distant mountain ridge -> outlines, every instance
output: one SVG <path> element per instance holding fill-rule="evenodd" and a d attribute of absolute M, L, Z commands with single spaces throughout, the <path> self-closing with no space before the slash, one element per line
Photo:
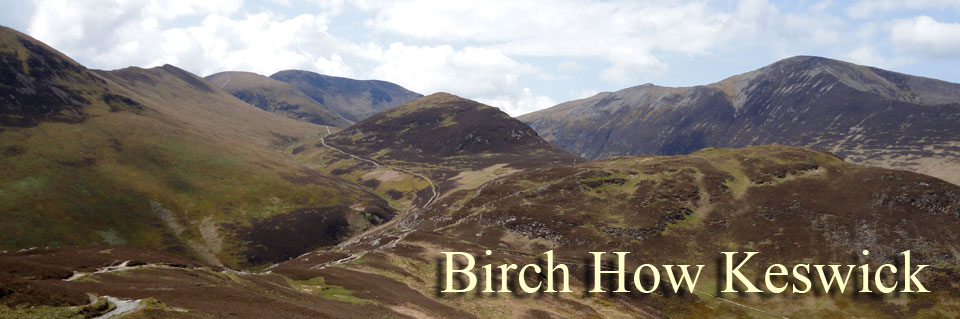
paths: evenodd
<path fill-rule="evenodd" d="M 207 76 L 206 79 L 240 99 L 259 108 L 288 117 L 317 124 L 344 127 L 384 110 L 404 104 L 423 95 L 389 82 L 376 80 L 358 80 L 324 75 L 313 72 L 300 70 L 284 70 L 276 73 L 268 77 L 248 72 L 223 72 Z"/>
<path fill-rule="evenodd" d="M 423 95 L 413 92 L 393 83 L 376 80 L 358 80 L 324 75 L 313 72 L 300 70 L 284 70 L 267 77 L 245 72 L 224 72 L 208 76 L 207 79 L 244 101 L 265 110 L 292 118 L 303 120 L 317 124 L 344 127 L 373 115 L 378 112 L 404 104 Z"/>
<path fill-rule="evenodd" d="M 296 88 L 287 83 L 254 73 L 227 71 L 207 76 L 206 80 L 246 102 L 263 110 L 288 117 L 316 124 L 343 127 L 353 123 L 321 103 L 311 98 Z"/>
<path fill-rule="evenodd" d="M 690 153 L 706 147 L 738 147 L 766 144 L 796 145 L 831 151 L 853 162 L 874 166 L 910 170 L 935 176 L 955 183 L 960 183 L 960 114 L 960 84 L 913 76 L 821 57 L 799 56 L 782 60 L 766 67 L 703 86 L 677 88 L 643 85 L 565 103 L 518 117 L 549 141 L 575 154 L 592 159 L 623 155 L 654 154 L 670 155 Z"/>
<path fill-rule="evenodd" d="M 315 100 L 329 107 L 340 115 L 353 122 L 357 122 L 381 111 L 404 104 L 423 95 L 406 89 L 396 84 L 384 81 L 374 80 L 357 80 L 341 77 L 329 76 L 307 71 L 295 70 L 279 71 L 269 77 L 291 84 Z"/>

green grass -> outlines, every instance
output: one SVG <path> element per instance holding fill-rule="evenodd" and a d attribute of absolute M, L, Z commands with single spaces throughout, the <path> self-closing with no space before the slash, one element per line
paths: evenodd
<path fill-rule="evenodd" d="M 316 208 L 367 202 L 375 198 L 363 191 L 309 171 L 280 152 L 284 143 L 324 131 L 322 127 L 280 117 L 269 116 L 224 92 L 208 90 L 200 81 L 169 67 L 150 69 L 131 68 L 95 74 L 77 65 L 45 71 L 56 71 L 55 84 L 81 96 L 90 104 L 82 107 L 79 123 L 43 122 L 33 128 L 3 127 L 0 133 L 0 219 L 0 249 L 11 250 L 30 247 L 102 244 L 123 244 L 190 252 L 189 242 L 204 243 L 199 227 L 204 219 L 210 220 L 222 238 L 231 238 L 234 230 L 251 224 L 253 220 L 275 216 L 300 208 Z M 30 54 L 15 32 L 2 32 L 0 50 L 14 54 L 23 67 L 49 67 L 45 64 L 26 63 Z M 120 95 L 134 99 L 139 106 L 128 108 L 108 104 L 102 97 Z M 229 241 L 217 255 L 231 258 L 243 249 L 241 241 Z M 55 52 L 41 52 L 37 57 L 56 62 L 72 63 Z M 174 217 L 163 220 L 151 207 L 158 203 Z M 237 266 L 237 260 L 223 260 L 229 266 Z"/>
<path fill-rule="evenodd" d="M 70 307 L 39 306 L 31 308 L 12 308 L 5 306 L 0 306 L 0 318 L 40 319 L 80 319 L 85 317 Z"/>
<path fill-rule="evenodd" d="M 316 184 L 294 184 L 284 179 L 280 173 L 295 175 L 300 173 L 284 166 L 272 167 L 253 157 L 175 134 L 158 134 L 141 128 L 150 124 L 147 119 L 134 119 L 132 123 L 100 118 L 93 118 L 82 124 L 45 123 L 33 129 L 11 130 L 0 133 L 0 148 L 15 145 L 25 148 L 26 153 L 14 156 L 0 157 L 0 165 L 10 168 L 0 174 L 0 217 L 7 221 L 0 228 L 0 248 L 17 249 L 29 247 L 124 243 L 155 248 L 170 248 L 162 238 L 167 230 L 151 210 L 150 202 L 155 201 L 172 211 L 181 224 L 188 225 L 184 236 L 202 242 L 198 228 L 189 226 L 211 215 L 217 224 L 232 223 L 243 225 L 252 219 L 269 217 L 303 207 L 322 207 L 354 203 L 364 195 L 359 191 L 323 182 Z M 120 152 L 111 146 L 111 139 L 122 145 Z M 77 140 L 90 141 L 86 143 L 71 142 Z"/>
<path fill-rule="evenodd" d="M 58 307 L 45 305 L 28 307 L 11 307 L 4 305 L 0 305 L 0 318 L 37 319 L 80 319 L 91 318 L 99 316 L 113 310 L 117 307 L 111 303 L 106 299 L 98 297 L 97 301 L 85 306 L 74 306 Z"/>
<path fill-rule="evenodd" d="M 362 185 L 367 174 L 375 171 L 389 169 L 383 167 L 377 168 L 355 159 L 334 157 L 334 151 L 321 146 L 315 152 L 301 153 L 295 156 L 297 161 L 325 173 L 330 174 L 334 171 L 348 169 L 346 173 L 339 175 L 339 177 Z M 381 181 L 375 188 L 365 187 L 381 198 L 387 201 L 391 207 L 401 212 L 412 208 L 411 204 L 416 198 L 416 193 L 421 190 L 430 186 L 427 182 L 420 178 L 401 171 L 396 171 L 399 175 L 399 180 L 387 181 Z M 400 167 L 419 172 L 426 172 L 437 167 L 428 168 L 418 167 L 416 163 L 380 161 L 385 165 L 392 167 Z M 389 195 L 389 191 L 398 191 L 404 195 L 398 199 L 392 199 Z"/>
<path fill-rule="evenodd" d="M 371 305 L 375 305 L 380 304 L 373 300 L 366 299 L 355 297 L 350 290 L 340 286 L 326 284 L 324 277 L 316 277 L 308 280 L 298 281 L 289 281 L 289 284 L 296 289 L 316 295 L 326 299 L 327 299 L 356 304 Z"/>

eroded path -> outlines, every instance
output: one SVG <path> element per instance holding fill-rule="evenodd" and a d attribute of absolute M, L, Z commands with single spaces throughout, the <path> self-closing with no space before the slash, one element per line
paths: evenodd
<path fill-rule="evenodd" d="M 370 163 L 376 167 L 382 167 L 393 170 L 398 171 L 412 175 L 425 181 L 431 186 L 432 195 L 420 209 L 426 208 L 435 201 L 438 196 L 437 188 L 435 184 L 431 179 L 424 175 L 401 168 L 382 164 L 374 160 L 363 157 L 342 150 L 326 143 L 324 139 L 332 133 L 328 125 L 324 127 L 327 131 L 327 135 L 320 138 L 321 144 L 325 147 L 358 160 Z"/>
<path fill-rule="evenodd" d="M 426 181 L 430 186 L 432 195 L 424 204 L 419 207 L 413 207 L 406 213 L 385 223 L 367 230 L 337 245 L 337 249 L 341 251 L 350 246 L 369 236 L 389 229 L 395 225 L 402 219 L 427 208 L 437 199 L 439 194 L 435 183 L 427 176 L 401 168 L 383 164 L 371 159 L 350 153 L 330 145 L 325 142 L 326 135 L 320 138 L 321 145 L 325 147 L 358 160 L 369 163 L 377 167 L 381 167 L 411 175 Z M 337 260 L 321 263 L 310 268 L 317 269 L 321 269 L 326 267 L 349 262 L 360 258 L 371 251 L 377 250 L 383 247 L 392 247 L 413 230 L 407 229 L 397 229 L 401 232 L 396 238 L 374 250 L 365 250 L 349 254 L 348 256 Z M 328 125 L 326 126 L 327 137 L 332 133 Z M 301 256 L 302 257 L 311 254 L 308 253 Z"/>

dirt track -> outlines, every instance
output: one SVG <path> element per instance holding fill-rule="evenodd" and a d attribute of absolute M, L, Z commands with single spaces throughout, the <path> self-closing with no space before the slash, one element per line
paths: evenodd
<path fill-rule="evenodd" d="M 424 175 L 401 168 L 394 167 L 382 164 L 370 159 L 346 152 L 333 146 L 328 145 L 325 141 L 326 136 L 322 136 L 320 140 L 323 146 L 358 160 L 370 163 L 377 167 L 381 167 L 409 174 L 428 182 L 431 188 L 432 196 L 419 208 L 415 207 L 410 209 L 407 213 L 397 217 L 385 223 L 367 230 L 362 233 L 336 245 L 341 252 L 345 247 L 355 244 L 361 240 L 375 233 L 388 229 L 397 223 L 397 221 L 407 216 L 416 211 L 425 209 L 435 201 L 438 196 L 436 184 L 430 179 Z M 347 262 L 363 257 L 369 251 L 362 251 L 343 258 L 318 264 L 312 267 L 314 269 L 321 269 L 329 266 Z M 381 246 L 392 246 L 404 238 L 407 232 L 403 232 L 402 234 L 392 241 Z M 328 135 L 332 134 L 328 125 L 326 128 Z"/>

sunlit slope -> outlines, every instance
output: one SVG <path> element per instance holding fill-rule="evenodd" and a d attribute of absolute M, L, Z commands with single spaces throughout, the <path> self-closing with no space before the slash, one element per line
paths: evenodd
<path fill-rule="evenodd" d="M 352 184 L 296 165 L 279 152 L 284 145 L 320 132 L 323 127 L 277 116 L 251 106 L 214 87 L 194 75 L 169 65 L 151 69 L 131 68 L 109 72 L 88 70 L 48 47 L 16 31 L 5 29 L 2 34 L 4 88 L 14 100 L 4 100 L 4 125 L 0 134 L 1 163 L 5 168 L 0 176 L 0 217 L 7 221 L 1 226 L 0 245 L 6 249 L 87 244 L 127 244 L 159 248 L 199 257 L 211 263 L 255 264 L 282 260 L 319 246 L 328 245 L 353 232 L 390 218 L 393 214 L 383 201 Z M 271 239 L 274 233 L 305 233 L 297 238 L 280 242 Z"/>

